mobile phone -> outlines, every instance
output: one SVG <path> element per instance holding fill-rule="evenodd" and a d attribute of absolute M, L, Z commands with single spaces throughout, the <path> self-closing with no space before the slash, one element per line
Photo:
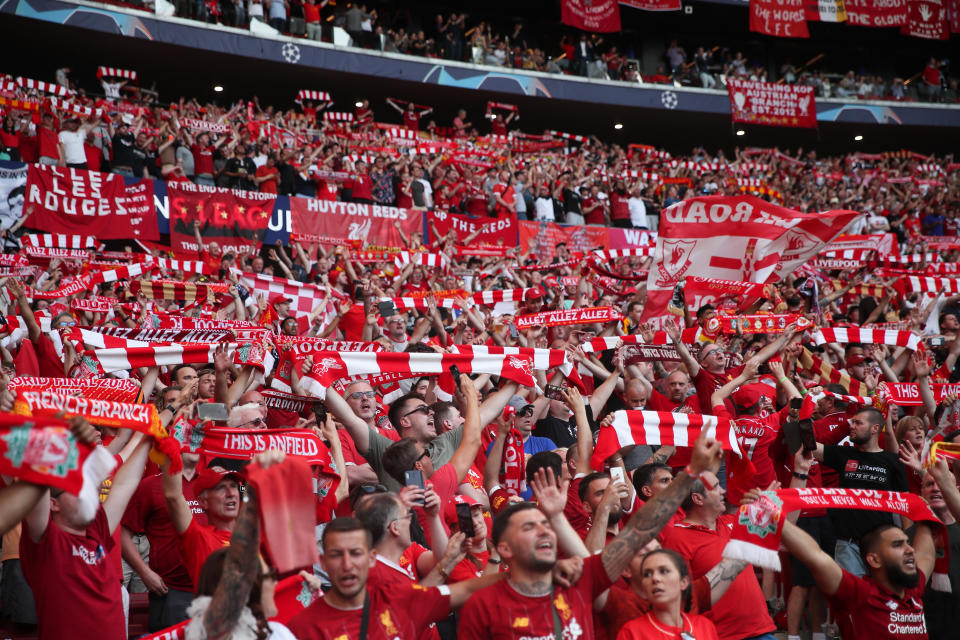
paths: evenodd
<path fill-rule="evenodd" d="M 792 398 L 790 401 L 790 409 L 793 410 L 798 411 L 802 408 L 803 400 L 802 398 Z"/>
<path fill-rule="evenodd" d="M 936 347 L 943 346 L 944 342 L 944 338 L 941 336 L 936 337 L 932 337 L 928 339 L 928 342 L 931 347 Z"/>
<path fill-rule="evenodd" d="M 460 378 L 461 374 L 458 367 L 455 365 L 450 365 L 450 371 L 452 376 L 457 390 L 460 390 Z"/>
<path fill-rule="evenodd" d="M 228 418 L 228 411 L 225 403 L 212 403 L 202 402 L 197 405 L 197 417 L 202 420 L 209 420 L 215 422 L 225 422 Z"/>
<path fill-rule="evenodd" d="M 545 394 L 547 398 L 560 401 L 565 401 L 565 397 L 563 393 L 564 388 L 556 385 L 551 385 L 547 384 L 545 388 Z"/>
<path fill-rule="evenodd" d="M 326 421 L 327 413 L 326 408 L 324 402 L 318 401 L 312 403 L 313 414 L 314 413 L 316 419 L 316 423 L 318 427 L 323 425 Z"/>
<path fill-rule="evenodd" d="M 509 323 L 508 326 L 510 338 L 517 338 L 518 336 L 518 331 L 515 324 L 513 323 Z"/>
<path fill-rule="evenodd" d="M 360 301 L 364 299 L 364 288 L 362 284 L 356 284 L 354 291 L 354 296 L 353 296 L 356 301 Z"/>
<path fill-rule="evenodd" d="M 390 300 L 382 301 L 377 303 L 378 310 L 381 317 L 386 318 L 390 317 L 396 314 L 396 309 L 394 303 Z"/>
<path fill-rule="evenodd" d="M 610 473 L 612 482 L 626 482 L 624 470 L 623 468 L 618 466 L 610 467 Z"/>
<path fill-rule="evenodd" d="M 809 418 L 799 421 L 799 431 L 800 439 L 804 452 L 813 451 L 817 449 L 817 444 L 813 428 L 812 422 Z"/>
<path fill-rule="evenodd" d="M 421 489 L 425 489 L 425 486 L 422 472 L 418 469 L 404 471 L 404 482 L 405 486 L 415 486 Z M 414 503 L 424 506 L 425 503 L 423 499 L 420 499 Z"/>
<path fill-rule="evenodd" d="M 468 539 L 473 538 L 476 534 L 473 523 L 471 508 L 469 504 L 458 503 L 456 506 L 457 519 L 459 531 L 463 533 Z"/>

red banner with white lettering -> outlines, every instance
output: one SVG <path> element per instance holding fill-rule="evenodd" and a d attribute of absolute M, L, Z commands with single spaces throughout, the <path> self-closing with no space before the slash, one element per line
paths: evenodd
<path fill-rule="evenodd" d="M 618 0 L 562 0 L 562 23 L 586 31 L 605 33 L 617 32 L 621 31 L 621 25 Z"/>
<path fill-rule="evenodd" d="M 556 246 L 561 242 L 566 243 L 568 249 L 572 252 L 580 252 L 584 254 L 596 249 L 609 249 L 609 237 L 607 228 L 598 226 L 568 226 L 545 222 L 520 221 L 518 239 L 521 253 L 529 253 L 535 256 L 538 262 L 542 264 L 548 263 L 554 258 Z"/>
<path fill-rule="evenodd" d="M 619 4 L 632 8 L 648 11 L 677 11 L 681 10 L 681 0 L 619 0 Z"/>
<path fill-rule="evenodd" d="M 804 0 L 749 0 L 750 10 L 749 27 L 751 31 L 779 37 L 809 38 L 809 32 L 807 27 Z"/>
<path fill-rule="evenodd" d="M 403 247 L 404 243 L 394 223 L 398 222 L 403 234 L 409 237 L 411 233 L 422 231 L 422 217 L 419 211 L 394 207 L 303 198 L 291 198 L 292 232 L 348 240 L 359 240 L 371 245 L 389 247 Z"/>
<path fill-rule="evenodd" d="M 871 27 L 887 27 L 902 26 L 907 23 L 908 11 L 908 0 L 886 0 L 880 3 L 875 0 L 845 0 L 845 6 L 848 25 Z"/>
<path fill-rule="evenodd" d="M 814 88 L 810 86 L 783 84 L 733 79 L 727 80 L 732 121 L 736 122 L 787 127 L 817 128 Z"/>
<path fill-rule="evenodd" d="M 250 253 L 258 250 L 272 214 L 276 195 L 232 189 L 225 189 L 184 182 L 170 182 L 167 187 L 169 200 L 171 247 L 175 253 L 193 257 L 199 253 L 194 231 L 194 221 L 200 221 L 199 231 L 204 243 L 217 242 L 223 252 Z"/>
<path fill-rule="evenodd" d="M 28 166 L 26 208 L 35 207 L 29 222 L 30 227 L 54 233 L 91 235 L 101 239 L 159 239 L 154 202 L 152 180 L 142 180 L 128 186 L 121 175 L 36 164 Z"/>
<path fill-rule="evenodd" d="M 842 210 L 814 213 L 803 213 L 775 205 L 752 196 L 731 197 L 709 196 L 684 200 L 662 211 L 656 250 L 648 279 L 648 301 L 644 311 L 644 319 L 658 319 L 666 316 L 666 307 L 676 284 L 689 276 L 755 283 L 774 283 L 789 274 L 815 255 L 845 228 L 859 213 Z"/>
<path fill-rule="evenodd" d="M 900 28 L 902 34 L 925 39 L 938 40 L 948 40 L 950 31 L 947 13 L 947 0 L 908 0 L 907 23 Z"/>
<path fill-rule="evenodd" d="M 457 244 L 462 245 L 467 237 L 479 231 L 470 244 L 475 245 L 491 245 L 509 247 L 517 246 L 517 224 L 515 218 L 509 215 L 496 218 L 475 218 L 465 215 L 453 214 L 442 211 L 437 211 L 425 213 L 431 233 L 435 230 L 438 237 L 431 237 L 430 241 L 437 241 L 452 230 L 457 234 Z"/>

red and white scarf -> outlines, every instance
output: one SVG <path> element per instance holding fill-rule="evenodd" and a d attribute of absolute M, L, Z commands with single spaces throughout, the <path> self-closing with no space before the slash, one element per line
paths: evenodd
<path fill-rule="evenodd" d="M 812 338 L 815 344 L 820 345 L 830 343 L 850 343 L 881 344 L 903 347 L 915 351 L 920 341 L 920 336 L 910 331 L 905 331 L 874 329 L 862 327 L 851 326 L 833 328 L 825 327 L 811 333 Z"/>
<path fill-rule="evenodd" d="M 218 123 L 192 118 L 180 118 L 179 123 L 184 127 L 201 131 L 217 133 L 228 133 L 230 130 L 229 125 L 224 123 Z"/>
<path fill-rule="evenodd" d="M 710 415 L 630 410 L 615 411 L 613 422 L 599 430 L 597 442 L 590 464 L 597 471 L 603 470 L 605 461 L 623 447 L 642 444 L 657 445 L 673 445 L 677 447 L 691 447 L 703 431 L 708 437 L 717 439 L 725 451 L 731 451 L 742 457 L 737 441 L 734 425 L 729 419 Z"/>
<path fill-rule="evenodd" d="M 783 525 L 787 514 L 797 510 L 830 508 L 863 510 L 900 514 L 915 522 L 927 522 L 934 526 L 934 540 L 943 529 L 941 522 L 922 498 L 910 493 L 864 489 L 804 488 L 761 492 L 760 497 L 753 503 L 741 505 L 734 520 L 732 536 L 723 552 L 723 556 L 744 561 L 775 571 L 781 571 L 779 551 Z M 936 560 L 931 586 L 941 591 L 950 591 L 948 557 L 941 557 Z"/>
<path fill-rule="evenodd" d="M 518 329 L 522 329 L 534 326 L 557 326 L 583 324 L 603 323 L 620 320 L 622 316 L 618 310 L 612 307 L 590 307 L 574 309 L 542 312 L 517 316 L 515 322 Z"/>
<path fill-rule="evenodd" d="M 954 295 L 960 292 L 960 279 L 954 278 L 923 277 L 919 276 L 905 276 L 894 282 L 893 287 L 899 294 L 904 295 L 911 292 L 942 293 L 949 295 Z"/>
<path fill-rule="evenodd" d="M 329 351 L 315 354 L 313 369 L 300 380 L 301 389 L 320 398 L 325 398 L 326 389 L 339 379 L 347 377 L 373 375 L 383 373 L 405 373 L 427 375 L 437 375 L 450 371 L 451 366 L 457 366 L 462 373 L 487 373 L 507 378 L 527 387 L 536 387 L 536 382 L 532 372 L 533 363 L 531 357 L 505 354 L 409 353 L 382 352 L 378 353 Z"/>
<path fill-rule="evenodd" d="M 92 236 L 61 234 L 51 234 L 26 234 L 21 236 L 20 240 L 22 247 L 39 247 L 73 249 L 88 249 L 97 248 L 98 244 L 96 238 Z"/>
<path fill-rule="evenodd" d="M 78 394 L 85 398 L 131 403 L 136 402 L 140 395 L 140 386 L 130 380 L 112 379 L 50 378 L 40 377 L 17 377 L 12 379 L 8 385 L 7 389 L 14 392 L 24 392 L 55 391 L 62 394 Z"/>

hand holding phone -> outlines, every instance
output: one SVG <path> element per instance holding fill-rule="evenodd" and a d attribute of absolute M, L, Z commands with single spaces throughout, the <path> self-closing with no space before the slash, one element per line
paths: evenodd
<path fill-rule="evenodd" d="M 404 471 L 404 480 L 405 486 L 414 486 L 422 490 L 425 490 L 424 478 L 421 470 L 417 469 Z M 426 503 L 422 497 L 415 503 L 422 506 Z"/>
<path fill-rule="evenodd" d="M 456 511 L 459 530 L 469 539 L 475 537 L 476 533 L 474 527 L 470 504 L 458 503 L 456 506 Z"/>

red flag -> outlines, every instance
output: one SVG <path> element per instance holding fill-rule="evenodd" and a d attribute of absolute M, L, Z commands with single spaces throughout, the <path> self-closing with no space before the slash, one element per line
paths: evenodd
<path fill-rule="evenodd" d="M 907 23 L 900 28 L 902 34 L 925 39 L 938 40 L 948 40 L 950 31 L 947 16 L 947 0 L 909 0 L 908 6 Z"/>
<path fill-rule="evenodd" d="M 27 207 L 36 207 L 30 218 L 30 227 L 54 233 L 94 235 L 99 239 L 159 239 L 154 203 L 152 180 L 143 180 L 127 186 L 120 175 L 45 165 L 31 164 L 28 169 L 27 188 Z"/>
<path fill-rule="evenodd" d="M 750 16 L 749 27 L 751 31 L 773 36 L 784 37 L 809 38 L 804 4 L 804 0 L 750 0 Z"/>
<path fill-rule="evenodd" d="M 53 418 L 39 418 L 20 415 L 0 415 L 0 473 L 26 481 L 61 489 L 75 495 L 79 494 L 84 483 L 83 466 L 86 459 L 93 452 L 93 448 L 76 440 L 65 421 Z"/>
<path fill-rule="evenodd" d="M 563 0 L 562 9 L 562 23 L 587 31 L 605 33 L 617 32 L 621 30 L 619 7 L 617 0 Z"/>
<path fill-rule="evenodd" d="M 880 4 L 874 0 L 845 0 L 845 5 L 848 25 L 872 27 L 883 27 L 902 26 L 907 23 L 908 7 L 908 0 L 888 0 Z"/>
<path fill-rule="evenodd" d="M 174 252 L 193 258 L 199 251 L 195 241 L 193 221 L 200 220 L 200 233 L 205 243 L 216 241 L 224 252 L 248 253 L 258 249 L 272 214 L 276 197 L 272 194 L 208 187 L 186 182 L 175 182 L 168 185 L 171 245 Z"/>
<path fill-rule="evenodd" d="M 821 213 L 801 213 L 750 196 L 732 197 L 710 197 L 690 198 L 662 211 L 656 251 L 648 280 L 648 302 L 644 311 L 644 320 L 666 316 L 666 308 L 676 284 L 688 276 L 693 276 L 759 283 L 775 282 L 793 271 L 815 255 L 857 216 L 857 212 L 841 210 Z"/>
<path fill-rule="evenodd" d="M 814 90 L 813 86 L 782 84 L 734 79 L 730 78 L 727 82 L 732 121 L 775 126 L 817 128 Z"/>

